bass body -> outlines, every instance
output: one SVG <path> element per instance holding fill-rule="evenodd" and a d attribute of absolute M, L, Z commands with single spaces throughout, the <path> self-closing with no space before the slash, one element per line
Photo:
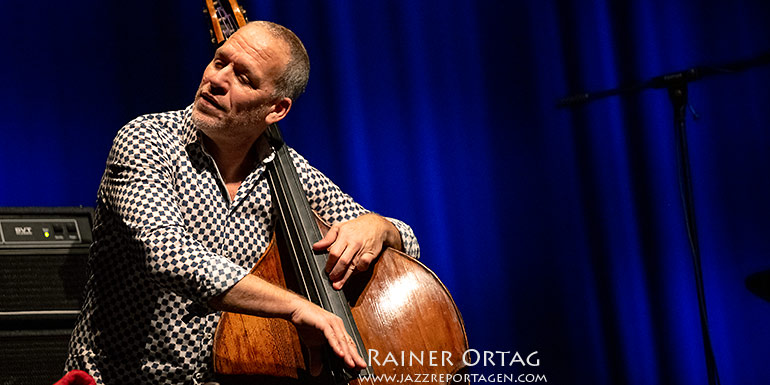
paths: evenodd
<path fill-rule="evenodd" d="M 463 370 L 462 357 L 468 346 L 461 316 L 449 293 L 433 272 L 417 260 L 401 252 L 389 248 L 384 250 L 369 270 L 351 277 L 343 289 L 368 356 L 368 363 L 373 374 L 368 378 L 353 378 L 347 384 L 394 384 L 407 377 L 432 376 L 451 382 L 451 376 Z M 294 325 L 283 319 L 258 317 L 234 313 L 223 313 L 215 336 L 215 369 L 222 384 L 285 384 L 332 383 L 336 382 L 327 371 L 317 378 L 309 375 L 304 351 Z M 300 291 L 291 263 L 280 255 L 289 253 L 282 245 L 283 241 L 274 236 L 266 252 L 250 273 L 267 281 L 294 291 Z M 329 228 L 322 223 L 321 229 L 324 234 Z"/>

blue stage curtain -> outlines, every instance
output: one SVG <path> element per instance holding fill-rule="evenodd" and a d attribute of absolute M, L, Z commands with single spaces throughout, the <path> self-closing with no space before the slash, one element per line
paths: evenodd
<path fill-rule="evenodd" d="M 541 366 L 475 366 L 472 373 L 544 373 L 551 384 L 704 384 L 706 373 L 693 270 L 679 195 L 672 111 L 665 90 L 647 90 L 570 109 L 555 109 L 556 100 L 571 93 L 611 88 L 700 65 L 718 65 L 770 52 L 770 5 L 764 0 L 726 1 L 664 0 L 636 1 L 474 1 L 470 0 L 314 1 L 243 0 L 250 18 L 276 21 L 293 29 L 305 41 L 312 63 L 310 86 L 282 125 L 287 141 L 367 208 L 411 223 L 421 243 L 423 260 L 451 290 L 466 323 L 470 347 L 480 351 L 538 352 Z M 138 114 L 183 108 L 191 101 L 211 52 L 201 8 L 187 1 L 143 2 L 13 2 L 0 16 L 4 27 L 0 111 L 0 206 L 92 205 L 111 140 L 120 126 Z M 770 304 L 749 292 L 743 282 L 748 275 L 770 269 L 770 67 L 702 79 L 690 86 L 690 102 L 699 119 L 688 116 L 688 138 L 711 336 L 722 384 L 757 384 L 770 382 Z"/>

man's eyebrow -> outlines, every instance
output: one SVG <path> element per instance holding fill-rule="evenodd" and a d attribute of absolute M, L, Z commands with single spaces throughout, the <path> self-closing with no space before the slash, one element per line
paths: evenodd
<path fill-rule="evenodd" d="M 258 73 L 249 64 L 245 63 L 236 62 L 232 62 L 235 70 L 248 76 L 254 82 L 258 83 L 261 79 Z M 213 60 L 220 59 L 229 59 L 228 51 L 233 51 L 229 50 L 223 45 L 216 50 L 214 56 Z"/>

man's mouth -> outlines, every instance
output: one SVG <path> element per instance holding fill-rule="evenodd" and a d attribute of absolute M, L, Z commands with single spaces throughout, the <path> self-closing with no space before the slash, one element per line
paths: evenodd
<path fill-rule="evenodd" d="M 201 99 L 208 104 L 213 107 L 224 112 L 226 112 L 225 108 L 218 103 L 214 97 L 210 94 L 206 92 L 202 92 L 200 95 Z"/>

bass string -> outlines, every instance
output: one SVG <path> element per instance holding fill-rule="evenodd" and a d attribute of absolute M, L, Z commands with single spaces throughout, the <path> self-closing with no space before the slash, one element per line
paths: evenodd
<path fill-rule="evenodd" d="M 343 292 L 331 288 L 331 284 L 327 282 L 316 282 L 324 279 L 315 260 L 311 247 L 311 237 L 321 239 L 321 234 L 316 224 L 303 189 L 299 186 L 299 178 L 295 171 L 293 162 L 282 140 L 276 140 L 274 165 L 276 176 L 280 182 L 276 192 L 280 202 L 276 202 L 282 217 L 286 234 L 286 239 L 292 252 L 299 278 L 307 296 L 316 295 L 315 302 L 341 318 L 353 340 L 359 354 L 366 358 L 365 349 L 345 296 Z M 279 128 L 271 126 L 271 137 L 281 138 Z M 330 302 L 339 302 L 337 307 Z M 311 270 L 306 273 L 303 266 Z"/>

